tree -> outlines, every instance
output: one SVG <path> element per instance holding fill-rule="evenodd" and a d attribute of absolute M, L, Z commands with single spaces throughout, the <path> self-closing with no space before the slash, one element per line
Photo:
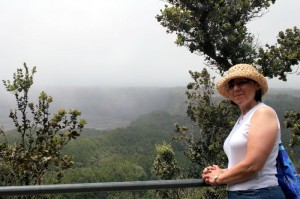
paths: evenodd
<path fill-rule="evenodd" d="M 202 1 L 192 0 L 166 0 L 167 4 L 164 10 L 161 10 L 161 14 L 156 16 L 161 25 L 167 28 L 167 33 L 174 33 L 177 35 L 176 44 L 180 46 L 184 46 L 188 48 L 190 52 L 199 54 L 204 56 L 207 64 L 218 71 L 222 74 L 228 70 L 233 65 L 241 63 L 251 63 L 261 70 L 264 75 L 271 78 L 275 77 L 279 77 L 279 79 L 286 80 L 286 73 L 292 71 L 292 66 L 299 65 L 300 53 L 300 30 L 296 27 L 279 32 L 278 36 L 277 43 L 273 45 L 266 44 L 264 48 L 260 46 L 253 34 L 249 33 L 246 26 L 248 22 L 265 14 L 270 5 L 275 3 L 275 0 L 214 0 L 206 0 Z"/>
<path fill-rule="evenodd" d="M 226 167 L 227 163 L 227 159 L 222 149 L 224 140 L 229 130 L 234 124 L 234 120 L 238 115 L 238 109 L 227 101 L 213 100 L 214 88 L 213 77 L 211 77 L 207 70 L 205 68 L 200 72 L 189 72 L 194 82 L 189 83 L 187 87 L 188 89 L 186 93 L 187 97 L 187 113 L 193 124 L 192 127 L 175 124 L 175 133 L 174 140 L 182 143 L 185 148 L 185 154 L 194 165 L 186 172 L 177 165 L 174 152 L 171 150 L 170 145 L 165 144 L 156 146 L 157 156 L 152 168 L 154 175 L 160 179 L 191 178 L 199 178 L 204 167 L 208 165 L 218 164 L 222 167 Z M 223 187 L 215 189 L 205 188 L 197 190 L 200 194 L 188 192 L 186 193 L 191 195 L 195 194 L 199 197 L 206 198 L 224 198 L 225 189 Z M 173 194 L 172 190 L 161 192 L 161 194 Z M 176 194 L 182 197 L 183 191 L 180 191 Z"/>
<path fill-rule="evenodd" d="M 207 70 L 205 68 L 200 72 L 195 72 L 189 71 L 194 81 L 188 84 L 186 93 L 188 106 L 187 109 L 187 113 L 193 123 L 193 128 L 189 127 L 176 125 L 175 131 L 177 135 L 173 138 L 176 140 L 184 143 L 186 147 L 185 154 L 194 164 L 193 168 L 189 168 L 188 177 L 197 178 L 201 177 L 202 169 L 208 165 L 216 164 L 226 168 L 227 163 L 227 159 L 223 150 L 223 143 L 227 135 L 227 132 L 233 127 L 235 118 L 239 115 L 237 107 L 226 101 L 214 100 L 213 98 L 215 86 L 213 82 L 214 77 L 211 77 Z M 224 198 L 225 191 L 224 187 L 219 187 L 215 189 L 204 188 L 200 191 L 203 198 Z"/>
<path fill-rule="evenodd" d="M 86 122 L 84 119 L 79 119 L 81 112 L 77 110 L 73 110 L 67 111 L 63 109 L 59 110 L 52 116 L 49 109 L 53 99 L 44 92 L 41 92 L 36 105 L 29 101 L 29 90 L 33 83 L 33 76 L 36 71 L 36 67 L 32 68 L 31 73 L 24 62 L 24 69 L 17 69 L 17 73 L 13 73 L 13 81 L 7 80 L 3 81 L 6 90 L 14 95 L 17 103 L 17 108 L 10 111 L 9 117 L 13 120 L 17 133 L 20 135 L 20 139 L 10 141 L 9 136 L 3 130 L 1 133 L 5 140 L 0 146 L 0 165 L 1 185 L 39 185 L 45 182 L 44 175 L 50 172 L 56 175 L 56 179 L 59 183 L 63 175 L 63 170 L 70 168 L 75 163 L 70 156 L 62 154 L 62 150 L 72 139 L 76 139 L 82 131 Z"/>
<path fill-rule="evenodd" d="M 289 145 L 292 149 L 292 151 L 290 152 L 292 156 L 290 157 L 294 158 L 294 150 L 293 150 L 295 147 L 300 145 L 300 113 L 298 113 L 294 111 L 286 111 L 284 115 L 285 119 L 285 126 L 290 129 L 291 134 L 290 139 L 290 143 Z"/>
<path fill-rule="evenodd" d="M 166 142 L 161 143 L 163 144 L 156 145 L 156 150 L 157 154 L 156 159 L 155 159 L 153 164 L 152 171 L 156 177 L 157 176 L 159 179 L 168 180 L 178 178 L 180 173 L 179 174 L 180 169 L 177 164 L 177 162 L 175 159 L 175 154 L 173 150 L 171 145 L 166 143 Z M 158 195 L 162 198 L 171 198 L 178 199 L 182 198 L 180 190 L 179 190 L 173 189 L 175 190 L 158 190 L 156 191 Z"/>
<path fill-rule="evenodd" d="M 214 101 L 212 97 L 214 93 L 214 84 L 209 74 L 205 68 L 200 72 L 190 72 L 194 82 L 188 84 L 188 91 L 186 92 L 188 100 L 187 101 L 188 105 L 187 109 L 187 113 L 196 128 L 192 131 L 187 127 L 175 125 L 175 130 L 177 134 L 174 138 L 177 140 L 183 140 L 187 148 L 185 153 L 193 163 L 199 166 L 199 170 L 192 173 L 192 177 L 199 177 L 199 172 L 201 172 L 203 167 L 208 165 L 217 164 L 221 166 L 226 166 L 227 159 L 222 149 L 223 147 L 223 142 L 226 137 L 226 132 L 233 127 L 235 118 L 238 116 L 238 109 L 227 101 Z"/>

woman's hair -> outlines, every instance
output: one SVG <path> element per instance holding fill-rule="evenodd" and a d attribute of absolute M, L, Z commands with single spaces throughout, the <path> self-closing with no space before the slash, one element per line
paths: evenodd
<path fill-rule="evenodd" d="M 260 89 L 256 91 L 254 99 L 257 101 L 261 102 L 262 100 L 262 90 L 260 87 Z"/>

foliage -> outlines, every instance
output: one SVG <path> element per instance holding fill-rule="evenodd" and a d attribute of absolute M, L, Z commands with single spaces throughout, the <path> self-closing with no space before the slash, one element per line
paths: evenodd
<path fill-rule="evenodd" d="M 296 169 L 299 169 L 300 167 L 300 158 L 299 154 L 300 146 L 299 148 L 300 142 L 300 113 L 299 113 L 295 111 L 286 111 L 284 115 L 285 119 L 284 123 L 286 128 L 288 128 L 290 131 L 290 136 L 289 145 L 290 149 L 287 148 L 288 151 L 292 160 L 295 165 Z"/>
<path fill-rule="evenodd" d="M 259 49 L 259 53 L 257 63 L 261 67 L 265 74 L 272 78 L 277 76 L 281 79 L 286 81 L 286 73 L 292 72 L 292 66 L 299 64 L 300 56 L 300 51 L 299 47 L 300 43 L 300 30 L 296 27 L 290 29 L 286 29 L 286 32 L 280 31 L 277 40 L 277 44 L 271 45 L 266 44 L 266 51 L 262 48 Z"/>
<path fill-rule="evenodd" d="M 286 127 L 290 129 L 291 133 L 290 145 L 291 147 L 295 147 L 296 145 L 300 145 L 300 113 L 298 113 L 294 111 L 287 111 L 284 116 L 285 116 L 286 119 L 285 122 Z"/>
<path fill-rule="evenodd" d="M 155 112 L 145 115 L 143 115 L 126 128 L 120 128 L 104 131 L 89 129 L 85 129 L 82 138 L 76 142 L 71 142 L 66 148 L 66 152 L 74 154 L 74 159 L 77 161 L 75 167 L 65 172 L 65 177 L 62 182 L 67 183 L 102 182 L 121 181 L 151 180 L 155 179 L 150 172 L 151 165 L 155 156 L 155 152 L 154 148 L 155 143 L 161 143 L 164 139 L 171 143 L 171 137 L 173 125 L 177 121 L 186 121 L 185 117 L 173 115 L 163 112 Z M 102 193 L 101 198 L 158 198 L 153 191 L 147 191 L 139 192 L 140 197 L 134 192 L 119 193 L 115 192 L 109 193 Z M 173 147 L 178 153 L 181 149 L 179 145 L 174 144 Z M 176 156 L 180 164 L 184 165 L 182 160 Z M 130 197 L 128 194 L 132 194 Z"/>
<path fill-rule="evenodd" d="M 236 118 L 239 114 L 237 108 L 226 101 L 213 101 L 212 96 L 214 93 L 214 84 L 209 74 L 205 68 L 200 72 L 190 72 L 194 82 L 189 84 L 187 94 L 188 102 L 187 100 L 188 106 L 187 113 L 193 123 L 197 128 L 190 132 L 189 132 L 187 127 L 176 125 L 176 131 L 178 134 L 175 139 L 182 141 L 187 145 L 186 154 L 192 161 L 194 163 L 199 166 L 200 170 L 195 173 L 192 177 L 198 177 L 199 173 L 205 166 L 215 164 L 225 167 L 227 160 L 223 151 L 223 144 L 228 132 L 232 127 Z"/>
<path fill-rule="evenodd" d="M 157 177 L 160 179 L 165 180 L 169 180 L 178 178 L 180 173 L 179 174 L 180 169 L 177 165 L 177 161 L 175 159 L 175 154 L 171 146 L 171 144 L 166 144 L 168 143 L 164 142 L 161 144 L 157 144 L 155 148 L 156 148 L 156 151 L 157 155 L 155 159 L 153 164 L 152 171 L 155 175 Z M 180 195 L 180 190 L 176 189 L 172 190 L 157 190 L 157 193 L 160 197 L 165 198 L 171 198 L 178 199 L 182 198 L 181 193 Z"/>
<path fill-rule="evenodd" d="M 187 111 L 188 115 L 193 122 L 193 123 L 197 128 L 193 130 L 189 130 L 189 127 L 176 125 L 177 136 L 173 138 L 184 143 L 186 147 L 185 153 L 195 165 L 189 171 L 188 176 L 195 178 L 199 178 L 202 171 L 206 166 L 216 164 L 222 167 L 226 167 L 227 159 L 223 151 L 223 143 L 227 135 L 228 130 L 232 128 L 233 122 L 238 115 L 237 108 L 225 101 L 218 101 L 214 102 L 211 97 L 214 93 L 214 84 L 209 74 L 205 68 L 200 72 L 190 72 L 194 82 L 188 85 L 188 91 L 186 92 L 188 100 L 188 107 Z M 219 188 L 213 191 L 207 188 L 202 190 L 202 195 L 207 198 L 224 198 L 224 188 Z"/>
<path fill-rule="evenodd" d="M 171 146 L 171 145 L 166 143 L 166 142 L 161 143 L 163 144 L 157 144 L 155 148 L 156 148 L 157 157 L 156 158 L 154 161 L 152 170 L 159 179 L 161 179 L 168 180 L 177 178 L 179 173 L 179 169 L 177 165 L 177 161 L 175 159 L 175 155 L 174 151 Z"/>
<path fill-rule="evenodd" d="M 215 164 L 225 167 L 227 160 L 222 149 L 223 143 L 227 134 L 225 133 L 233 126 L 233 122 L 238 115 L 237 108 L 235 108 L 226 101 L 220 101 L 214 102 L 212 98 L 214 91 L 214 85 L 213 80 L 207 70 L 205 68 L 200 72 L 190 72 L 191 75 L 194 81 L 188 85 L 188 91 L 186 92 L 188 108 L 187 109 L 187 114 L 191 120 L 194 128 L 190 129 L 186 126 L 175 125 L 175 134 L 174 139 L 182 143 L 185 147 L 185 154 L 194 165 L 185 174 L 183 170 L 180 170 L 180 175 L 176 174 L 178 169 L 176 162 L 173 158 L 175 154 L 171 149 L 169 145 L 164 144 L 156 146 L 157 156 L 152 168 L 154 174 L 160 179 L 174 179 L 179 178 L 176 176 L 199 178 L 201 173 L 205 166 Z M 211 198 L 224 198 L 224 189 L 220 188 L 215 192 L 208 188 L 204 188 L 201 192 L 204 197 Z M 182 190 L 178 195 L 183 194 Z M 197 193 L 188 193 L 191 195 Z M 167 194 L 171 192 L 163 192 Z"/>
<path fill-rule="evenodd" d="M 129 126 L 125 128 L 119 128 L 111 130 L 107 130 L 103 131 L 90 129 L 85 129 L 81 139 L 74 142 L 72 141 L 65 149 L 65 153 L 72 154 L 74 159 L 76 160 L 75 169 L 78 171 L 87 167 L 94 167 L 101 171 L 107 171 L 104 173 L 100 172 L 103 177 L 97 177 L 97 181 L 108 181 L 112 180 L 106 173 L 113 172 L 113 165 L 119 160 L 130 161 L 132 165 L 143 168 L 146 176 L 135 177 L 135 180 L 149 179 L 153 179 L 150 169 L 155 157 L 155 151 L 154 147 L 156 143 L 160 143 L 164 140 L 171 142 L 172 129 L 175 122 L 178 121 L 183 121 L 187 118 L 180 116 L 174 116 L 164 112 L 154 112 L 147 115 L 143 115 Z M 174 150 L 178 151 L 182 150 L 181 146 L 173 144 Z M 66 173 L 65 183 L 70 183 L 74 181 L 68 180 L 69 172 Z M 82 174 L 86 180 L 92 179 L 96 176 L 89 176 Z M 179 155 L 175 157 L 181 162 L 185 162 Z M 119 178 L 123 175 L 121 175 L 115 180 L 125 180 L 125 178 Z M 86 173 L 83 169 L 80 173 Z M 126 176 L 126 180 L 132 179 Z M 127 166 L 131 166 L 128 163 Z"/>
<path fill-rule="evenodd" d="M 61 154 L 62 149 L 67 145 L 69 141 L 78 137 L 82 131 L 86 122 L 84 119 L 79 120 L 78 118 L 82 113 L 77 110 L 73 110 L 67 111 L 61 108 L 52 118 L 49 109 L 50 105 L 53 101 L 52 97 L 47 95 L 45 92 L 41 92 L 36 105 L 29 101 L 29 90 L 33 83 L 33 76 L 36 71 L 36 67 L 32 67 L 31 74 L 25 63 L 23 69 L 17 69 L 17 73 L 13 74 L 13 81 L 7 80 L 3 82 L 6 89 L 14 95 L 18 106 L 15 110 L 11 110 L 9 116 L 13 121 L 20 138 L 20 139 L 11 141 L 7 138 L 6 133 L 2 131 L 4 138 L 4 142 L 0 146 L 0 159 L 1 181 L 1 185 L 29 185 L 42 184 L 44 181 L 44 177 L 47 172 L 53 172 L 56 176 L 57 182 L 60 182 L 63 176 L 63 171 L 73 166 L 74 162 L 70 156 Z"/>
<path fill-rule="evenodd" d="M 167 29 L 167 33 L 176 33 L 177 37 L 176 44 L 180 46 L 186 46 L 191 52 L 195 52 L 204 56 L 208 65 L 216 69 L 222 74 L 228 70 L 233 65 L 241 63 L 252 63 L 262 70 L 264 75 L 270 77 L 279 77 L 279 79 L 286 80 L 286 73 L 292 71 L 292 66 L 298 65 L 300 57 L 299 44 L 300 46 L 300 36 L 298 27 L 284 31 L 279 31 L 277 44 L 273 45 L 266 44 L 264 48 L 259 46 L 253 34 L 249 33 L 247 29 L 247 23 L 256 18 L 258 18 L 265 14 L 270 5 L 275 3 L 275 0 L 264 0 L 260 1 L 244 0 L 227 1 L 221 0 L 207 0 L 203 1 L 189 0 L 166 0 L 167 4 L 161 14 L 156 16 L 159 23 Z"/>

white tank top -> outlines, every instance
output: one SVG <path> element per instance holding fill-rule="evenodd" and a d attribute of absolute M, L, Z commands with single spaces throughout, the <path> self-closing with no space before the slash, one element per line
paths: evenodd
<path fill-rule="evenodd" d="M 228 158 L 228 168 L 232 167 L 241 161 L 246 157 L 247 148 L 248 134 L 250 123 L 251 118 L 256 110 L 263 106 L 268 106 L 263 103 L 259 103 L 244 115 L 242 121 L 237 121 L 231 132 L 224 142 L 224 150 Z M 264 188 L 265 187 L 274 186 L 278 185 L 278 181 L 276 176 L 277 172 L 276 166 L 276 160 L 278 153 L 278 147 L 281 140 L 280 125 L 277 117 L 278 122 L 278 126 L 277 137 L 275 144 L 263 168 L 259 171 L 257 175 L 246 181 L 240 183 L 232 184 L 228 185 L 228 190 L 231 191 L 243 190 Z"/>

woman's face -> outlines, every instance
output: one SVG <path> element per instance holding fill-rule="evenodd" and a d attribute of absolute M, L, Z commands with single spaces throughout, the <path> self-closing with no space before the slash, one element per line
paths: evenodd
<path fill-rule="evenodd" d="M 246 106 L 250 103 L 256 102 L 254 98 L 255 96 L 256 91 L 259 89 L 259 84 L 256 82 L 250 79 L 244 78 L 235 78 L 237 79 L 230 80 L 228 83 L 228 87 L 227 87 L 230 98 L 233 102 L 240 106 Z"/>

